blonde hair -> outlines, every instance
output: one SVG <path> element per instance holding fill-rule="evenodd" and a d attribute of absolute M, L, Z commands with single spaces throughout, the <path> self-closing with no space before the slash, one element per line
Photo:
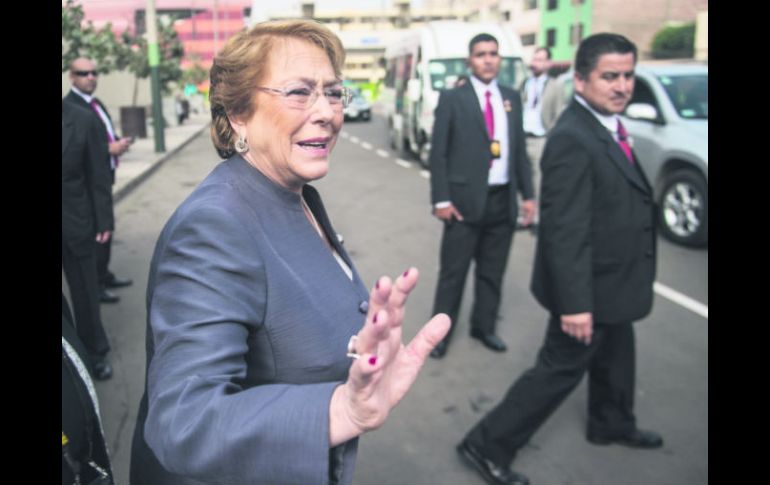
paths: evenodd
<path fill-rule="evenodd" d="M 223 48 L 215 57 L 210 72 L 210 87 L 209 96 L 212 117 L 211 134 L 214 145 L 221 158 L 229 158 L 236 153 L 233 145 L 237 135 L 231 126 L 227 116 L 245 119 L 250 118 L 257 107 L 254 101 L 257 87 L 267 74 L 269 57 L 277 39 L 285 39 L 289 38 L 307 41 L 323 49 L 330 61 L 336 76 L 341 77 L 341 69 L 344 62 L 345 52 L 340 39 L 329 29 L 316 21 L 307 20 L 264 21 L 231 37 Z"/>

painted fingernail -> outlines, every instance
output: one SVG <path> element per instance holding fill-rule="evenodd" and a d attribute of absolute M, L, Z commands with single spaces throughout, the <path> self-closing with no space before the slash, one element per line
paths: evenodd
<path fill-rule="evenodd" d="M 378 357 L 374 356 L 370 358 L 368 362 L 369 362 L 370 365 L 375 365 Z"/>
<path fill-rule="evenodd" d="M 407 274 L 408 276 L 410 270 L 407 270 L 403 273 L 403 277 L 407 277 Z"/>
<path fill-rule="evenodd" d="M 376 324 L 378 319 L 378 313 L 375 313 L 373 319 L 373 324 Z"/>
<path fill-rule="evenodd" d="M 375 287 L 377 289 L 381 288 L 380 287 L 379 280 L 377 280 Z"/>

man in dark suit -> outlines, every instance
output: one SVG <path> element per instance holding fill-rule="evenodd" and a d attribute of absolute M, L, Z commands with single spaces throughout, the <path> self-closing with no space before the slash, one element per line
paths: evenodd
<path fill-rule="evenodd" d="M 534 367 L 524 373 L 509 390 L 503 401 L 475 426 L 457 448 L 460 453 L 492 484 L 527 484 L 526 477 L 508 469 L 519 449 L 589 372 L 587 441 L 599 445 L 615 443 L 637 448 L 658 448 L 664 442 L 657 433 L 638 429 L 633 409 L 635 386 L 635 348 L 632 322 L 648 315 L 652 308 L 656 244 L 652 191 L 631 150 L 619 116 L 632 96 L 637 49 L 627 38 L 613 34 L 596 34 L 583 40 L 576 55 L 574 84 L 576 96 L 548 136 L 542 163 L 541 219 L 532 282 L 533 295 L 551 314 L 545 338 Z"/>
<path fill-rule="evenodd" d="M 110 168 L 111 178 L 111 183 L 114 184 L 115 176 L 115 170 L 119 161 L 118 157 L 127 151 L 131 142 L 131 138 L 122 138 L 118 136 L 108 112 L 104 105 L 93 95 L 98 83 L 98 72 L 95 63 L 89 58 L 77 58 L 70 64 L 70 79 L 72 83 L 72 89 L 64 99 L 69 102 L 96 113 L 104 126 L 104 136 L 107 141 L 109 153 L 105 155 L 104 163 Z M 107 289 L 123 287 L 132 284 L 132 280 L 116 277 L 108 268 L 111 255 L 112 237 L 109 240 L 97 246 L 97 267 L 100 290 L 100 301 L 104 303 L 114 303 L 119 301 L 119 297 Z"/>
<path fill-rule="evenodd" d="M 91 356 L 95 377 L 100 380 L 109 379 L 113 372 L 105 356 L 110 348 L 100 317 L 99 292 L 96 263 L 96 246 L 105 242 L 110 238 L 113 225 L 111 186 L 109 168 L 103 161 L 107 150 L 107 142 L 97 118 L 92 112 L 62 101 L 62 265 L 70 291 L 78 334 Z"/>
<path fill-rule="evenodd" d="M 433 214 L 445 224 L 440 253 L 440 273 L 432 312 L 449 314 L 455 329 L 466 277 L 471 261 L 475 261 L 475 298 L 471 319 L 471 336 L 480 340 L 486 347 L 499 352 L 506 351 L 505 343 L 494 333 L 502 288 L 502 280 L 518 215 L 517 190 L 522 194 L 524 211 L 529 223 L 534 216 L 535 207 L 530 164 L 527 157 L 522 122 L 522 107 L 519 94 L 512 89 L 498 85 L 496 79 L 501 63 L 497 40 L 489 34 L 479 34 L 470 41 L 468 65 L 472 75 L 469 82 L 456 89 L 442 91 L 435 113 L 430 159 Z M 440 359 L 446 353 L 452 330 L 430 355 Z"/>

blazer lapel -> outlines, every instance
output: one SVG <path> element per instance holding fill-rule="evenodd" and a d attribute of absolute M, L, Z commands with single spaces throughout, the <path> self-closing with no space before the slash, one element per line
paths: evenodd
<path fill-rule="evenodd" d="M 463 99 L 467 109 L 471 112 L 474 120 L 474 123 L 483 133 L 488 139 L 488 134 L 483 113 L 480 106 L 478 98 L 472 84 L 469 82 L 459 88 L 463 95 Z"/>
<path fill-rule="evenodd" d="M 646 193 L 651 193 L 649 186 L 643 178 L 639 176 L 638 170 L 629 161 L 618 144 L 611 135 L 604 125 L 599 122 L 594 115 L 576 101 L 572 102 L 577 106 L 582 117 L 588 119 L 587 124 L 594 132 L 600 141 L 604 144 L 606 152 L 615 167 L 619 169 L 629 182 L 643 192 Z M 639 163 L 635 160 L 634 164 Z"/>

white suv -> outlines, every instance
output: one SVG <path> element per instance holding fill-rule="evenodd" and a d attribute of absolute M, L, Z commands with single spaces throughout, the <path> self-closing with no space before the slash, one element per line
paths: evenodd
<path fill-rule="evenodd" d="M 663 236 L 675 242 L 690 246 L 708 246 L 708 69 L 707 65 L 687 64 L 639 64 L 636 68 L 636 82 L 633 96 L 623 115 L 623 121 L 631 137 L 634 150 L 644 171 L 654 188 L 661 231 Z"/>

